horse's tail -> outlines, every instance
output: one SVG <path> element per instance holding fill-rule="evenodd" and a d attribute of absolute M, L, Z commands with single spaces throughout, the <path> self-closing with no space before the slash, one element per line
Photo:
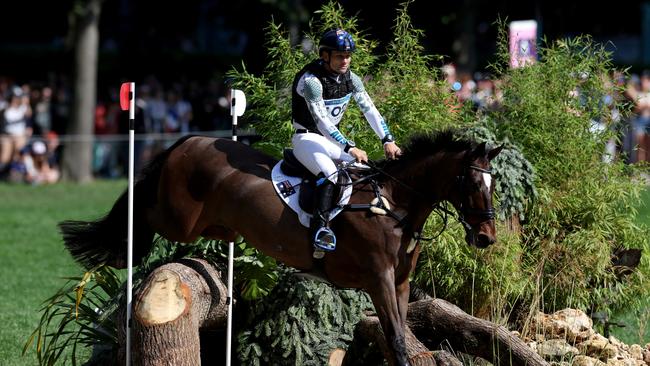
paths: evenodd
<path fill-rule="evenodd" d="M 75 260 L 87 268 L 91 268 L 100 264 L 105 264 L 118 268 L 125 268 L 127 264 L 128 198 L 128 190 L 125 190 L 117 200 L 107 215 L 95 221 L 75 221 L 71 220 L 60 222 L 58 226 L 62 234 L 65 246 L 69 251 Z M 150 250 L 153 242 L 154 233 L 147 221 L 145 215 L 145 208 L 154 206 L 157 201 L 158 184 L 162 169 L 171 151 L 192 136 L 184 136 L 169 148 L 155 157 L 142 171 L 138 180 L 134 187 L 133 238 L 133 264 L 137 265 Z"/>

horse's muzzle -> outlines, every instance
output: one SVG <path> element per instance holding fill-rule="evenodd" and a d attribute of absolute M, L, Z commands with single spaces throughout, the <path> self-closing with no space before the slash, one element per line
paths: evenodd
<path fill-rule="evenodd" d="M 485 248 L 495 243 L 497 241 L 494 237 L 484 233 L 479 233 L 477 237 L 476 246 L 480 248 Z"/>
<path fill-rule="evenodd" d="M 465 239 L 469 246 L 474 246 L 480 248 L 485 248 L 495 243 L 496 239 L 494 236 L 484 232 L 477 232 L 477 230 L 472 229 L 470 230 L 466 230 L 466 234 Z"/>

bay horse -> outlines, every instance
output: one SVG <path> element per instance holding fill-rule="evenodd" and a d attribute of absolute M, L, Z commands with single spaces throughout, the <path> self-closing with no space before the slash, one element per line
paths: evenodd
<path fill-rule="evenodd" d="M 363 289 L 370 294 L 391 352 L 389 363 L 393 365 L 408 365 L 404 334 L 409 293 L 409 275 L 414 268 L 420 251 L 419 240 L 424 224 L 436 204 L 446 200 L 453 205 L 465 230 L 467 244 L 484 248 L 495 242 L 494 210 L 492 205 L 493 183 L 491 179 L 490 162 L 501 150 L 501 146 L 490 150 L 486 145 L 456 138 L 451 131 L 444 132 L 413 137 L 406 145 L 399 160 L 379 162 L 374 169 L 379 172 L 375 182 L 390 205 L 391 215 L 379 215 L 366 211 L 344 211 L 331 221 L 331 225 L 338 238 L 337 250 L 327 253 L 323 259 L 314 260 L 307 228 L 301 225 L 296 214 L 278 198 L 271 181 L 271 171 L 277 160 L 244 144 L 225 139 L 196 136 L 186 136 L 156 157 L 143 171 L 134 189 L 134 263 L 138 264 L 150 249 L 155 232 L 172 241 L 191 243 L 199 237 L 231 241 L 239 234 L 251 245 L 289 266 L 305 271 L 318 267 L 329 282 L 338 287 Z M 127 213 L 127 194 L 125 190 L 105 217 L 95 221 L 63 221 L 59 225 L 67 248 L 76 260 L 88 268 L 101 263 L 120 268 L 126 267 Z M 369 203 L 375 196 L 369 179 L 355 185 L 350 204 Z"/>

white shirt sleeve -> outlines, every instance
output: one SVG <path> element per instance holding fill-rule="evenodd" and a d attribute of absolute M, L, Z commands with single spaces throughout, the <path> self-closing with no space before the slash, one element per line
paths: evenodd
<path fill-rule="evenodd" d="M 351 72 L 351 78 L 354 88 L 353 96 L 359 107 L 372 128 L 381 141 L 389 133 L 389 129 L 385 121 L 377 109 L 366 91 L 360 78 L 355 74 Z"/>

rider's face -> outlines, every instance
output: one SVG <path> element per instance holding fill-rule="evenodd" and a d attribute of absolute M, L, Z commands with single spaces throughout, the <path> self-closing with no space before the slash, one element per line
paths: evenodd
<path fill-rule="evenodd" d="M 329 71 L 336 73 L 341 74 L 345 73 L 349 69 L 351 61 L 351 52 L 333 51 L 327 53 L 327 52 L 323 55 L 325 63 L 330 70 Z"/>

